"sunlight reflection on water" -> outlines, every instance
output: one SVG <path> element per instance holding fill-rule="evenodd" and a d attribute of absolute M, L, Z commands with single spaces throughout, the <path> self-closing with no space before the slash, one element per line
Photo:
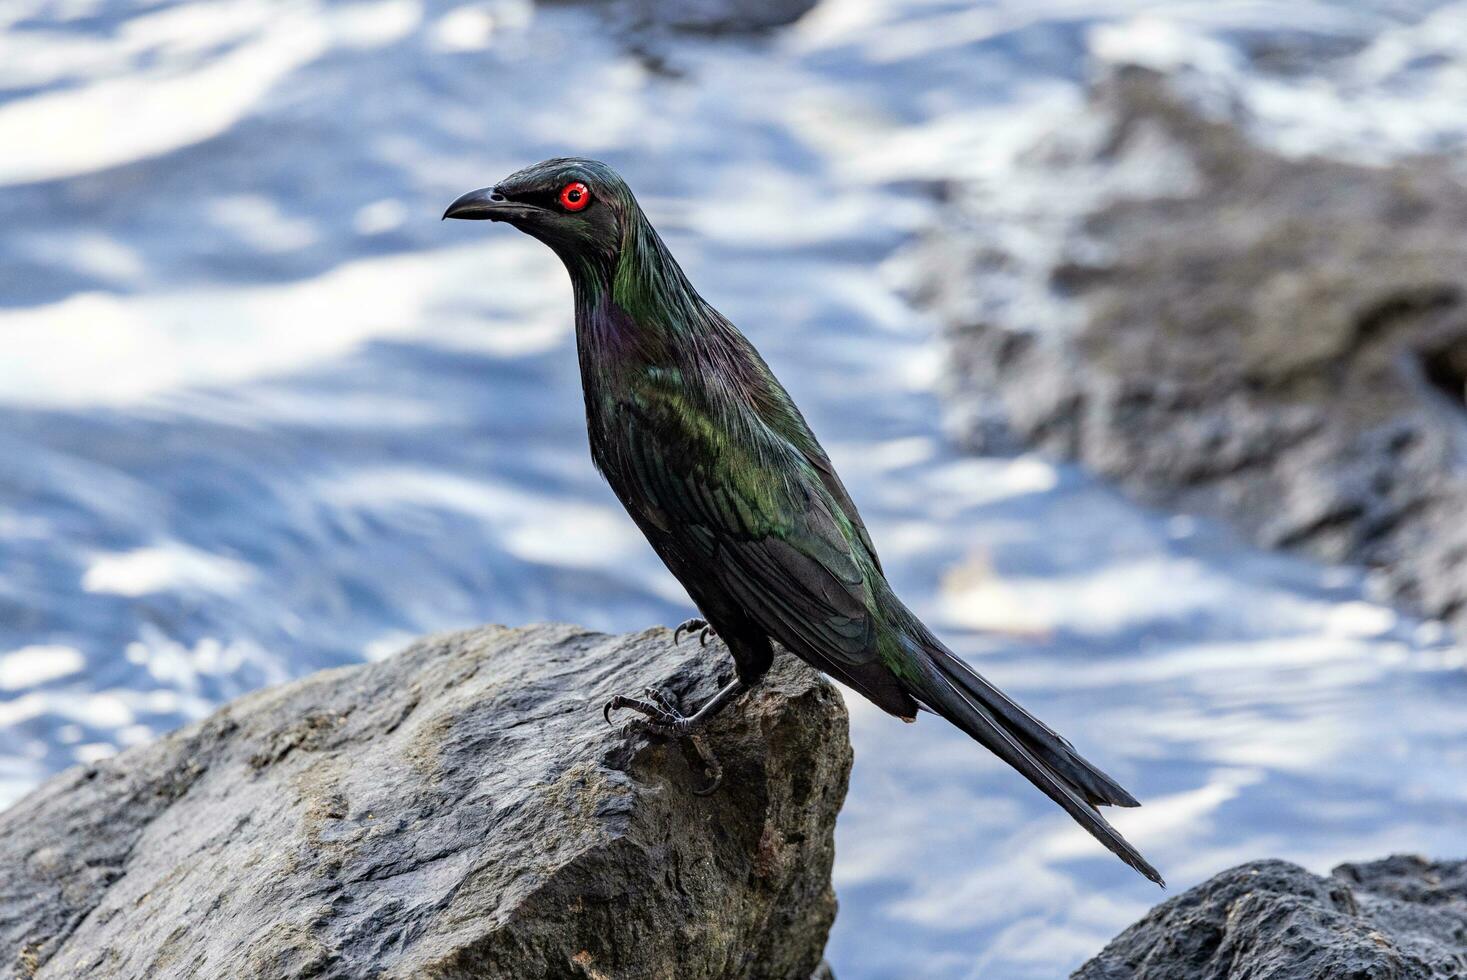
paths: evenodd
<path fill-rule="evenodd" d="M 564 273 L 539 246 L 504 229 L 437 221 L 446 201 L 532 160 L 569 151 L 604 156 L 623 169 L 696 283 L 762 348 L 821 434 L 863 510 L 898 588 L 948 639 L 1147 802 L 1115 820 L 1180 888 L 1242 859 L 1275 854 L 1315 867 L 1402 850 L 1458 854 L 1467 824 L 1462 657 L 1430 629 L 1372 603 L 1359 575 L 1251 550 L 1211 524 L 1142 511 L 1075 471 L 1034 458 L 964 459 L 941 439 L 934 326 L 903 301 L 894 249 L 932 218 L 935 199 L 913 180 L 963 174 L 999 181 L 1020 215 L 1028 188 L 1012 168 L 1024 145 L 1074 107 L 1092 55 L 1192 64 L 1200 85 L 1231 86 L 1256 109 L 1259 132 L 1283 147 L 1375 156 L 1460 142 L 1467 4 L 1445 4 L 1428 27 L 1410 26 L 1411 5 L 1279 4 L 1221 5 L 832 2 L 772 40 L 679 41 L 666 77 L 621 53 L 585 10 L 515 4 L 228 2 L 134 10 L 120 3 L 12 4 L 0 49 L 0 423 L 0 797 L 10 801 L 48 773 L 150 738 L 260 685 L 390 652 L 414 634 L 489 621 L 571 620 L 611 631 L 682 619 L 687 605 L 587 462 Z M 909 728 L 851 700 L 857 766 L 838 838 L 841 907 L 830 955 L 843 979 L 897 976 L 1051 978 L 1078 963 L 1159 897 L 1007 769 L 931 718 Z M 1333 51 L 1304 76 L 1265 73 L 1239 53 L 1261 35 Z"/>

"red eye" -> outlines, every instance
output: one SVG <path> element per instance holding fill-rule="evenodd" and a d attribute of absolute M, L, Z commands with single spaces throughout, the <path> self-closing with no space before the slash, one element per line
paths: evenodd
<path fill-rule="evenodd" d="M 588 187 L 583 182 L 571 182 L 564 186 L 559 193 L 559 202 L 563 208 L 569 211 L 579 211 L 583 209 L 590 203 L 591 197 Z"/>

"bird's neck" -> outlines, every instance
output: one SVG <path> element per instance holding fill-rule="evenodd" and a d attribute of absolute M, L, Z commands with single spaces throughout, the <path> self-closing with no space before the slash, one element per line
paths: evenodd
<path fill-rule="evenodd" d="M 697 342 L 708 309 L 650 223 L 639 217 L 628 232 L 616 257 L 584 255 L 563 256 L 573 284 L 578 345 L 584 358 L 594 359 L 603 368 L 670 365 L 682 359 Z"/>
<path fill-rule="evenodd" d="M 727 420 L 751 410 L 770 410 L 780 418 L 799 415 L 763 360 L 736 328 L 701 298 L 651 226 L 643 219 L 641 232 L 624 243 L 616 261 L 567 263 L 575 289 L 577 344 L 593 457 L 609 478 L 616 470 L 616 456 L 606 448 L 625 438 L 623 409 L 629 401 L 644 411 L 648 405 L 676 406 L 677 413 Z"/>

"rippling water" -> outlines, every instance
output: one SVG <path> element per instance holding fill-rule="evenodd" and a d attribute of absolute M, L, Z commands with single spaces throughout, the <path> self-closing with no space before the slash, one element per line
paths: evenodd
<path fill-rule="evenodd" d="M 1467 672 L 1440 630 L 1375 604 L 1359 574 L 1252 551 L 1214 525 L 1140 510 L 1080 473 L 1035 459 L 963 459 L 941 439 L 936 327 L 902 301 L 899 247 L 936 216 L 925 181 L 955 174 L 1001 184 L 1032 134 L 1077 111 L 1082 80 L 1108 58 L 1185 68 L 1198 88 L 1241 99 L 1261 136 L 1292 152 L 1323 150 L 1368 160 L 1462 145 L 1467 126 L 1467 4 L 829 1 L 798 26 L 768 40 L 682 40 L 634 58 L 585 9 L 512 3 L 12 0 L 0 13 L 0 626 L 0 801 L 12 800 L 49 773 L 151 738 L 257 686 L 391 652 L 415 634 L 488 621 L 570 620 L 613 631 L 683 618 L 688 604 L 592 471 L 586 454 L 565 277 L 548 251 L 504 228 L 436 220 L 448 200 L 537 158 L 567 153 L 601 156 L 622 169 L 700 288 L 754 339 L 800 401 L 860 503 L 898 588 L 947 638 L 1147 801 L 1116 822 L 1180 888 L 1242 859 L 1274 854 L 1315 867 L 1402 850 L 1459 855 L 1467 828 Z M 939 722 L 903 727 L 851 698 L 858 765 L 839 834 L 839 916 L 830 953 L 842 980 L 895 976 L 1051 978 L 1074 966 L 1159 897 L 1018 778 Z"/>

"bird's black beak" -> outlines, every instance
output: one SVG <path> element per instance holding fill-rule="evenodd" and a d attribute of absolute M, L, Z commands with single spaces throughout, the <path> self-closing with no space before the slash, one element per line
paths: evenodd
<path fill-rule="evenodd" d="M 538 210 L 531 205 L 510 201 L 493 186 L 471 191 L 459 197 L 445 211 L 443 219 L 452 218 L 478 220 L 511 220 L 527 217 L 531 211 Z"/>

